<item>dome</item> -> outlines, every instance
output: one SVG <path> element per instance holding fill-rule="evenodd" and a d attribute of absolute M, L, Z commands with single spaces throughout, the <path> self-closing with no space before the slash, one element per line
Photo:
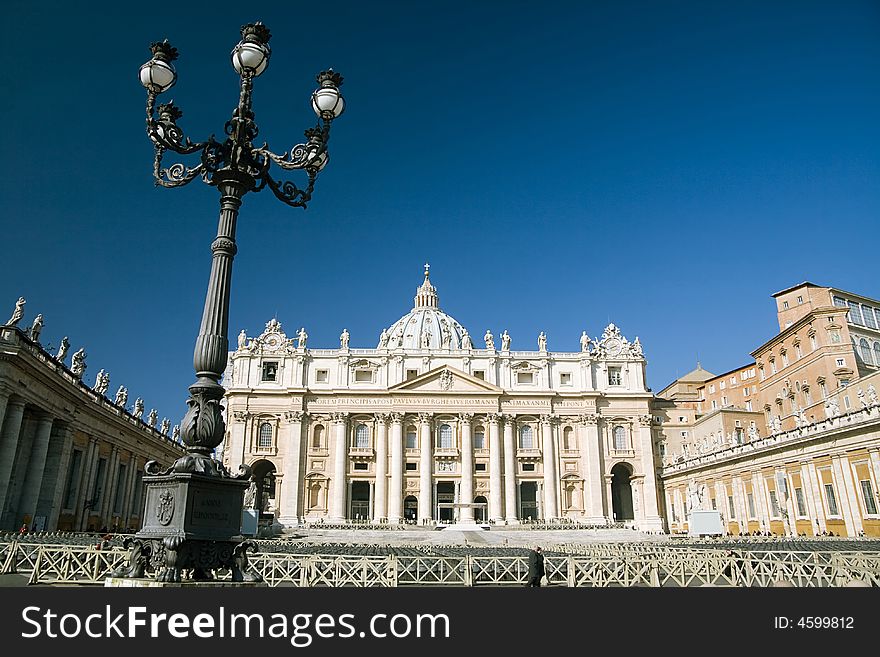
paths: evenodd
<path fill-rule="evenodd" d="M 439 309 L 439 300 L 436 290 L 429 280 L 429 267 L 426 263 L 423 283 L 417 290 L 413 310 L 402 317 L 382 332 L 378 347 L 392 349 L 402 348 L 406 350 L 421 349 L 461 349 L 463 336 L 468 332 L 459 322 Z"/>

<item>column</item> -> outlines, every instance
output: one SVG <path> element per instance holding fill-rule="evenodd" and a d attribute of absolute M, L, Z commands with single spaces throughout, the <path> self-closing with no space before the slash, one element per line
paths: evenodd
<path fill-rule="evenodd" d="M 419 413 L 420 448 L 420 459 L 419 472 L 420 476 L 419 493 L 418 521 L 423 524 L 428 523 L 432 520 L 432 496 L 433 468 L 431 422 L 431 413 Z"/>
<path fill-rule="evenodd" d="M 760 471 L 753 471 L 752 476 L 753 491 L 757 507 L 757 514 L 762 531 L 767 531 L 770 527 L 769 510 L 765 488 L 766 484 L 763 475 Z"/>
<path fill-rule="evenodd" d="M 92 494 L 93 480 L 95 473 L 96 465 L 98 458 L 98 451 L 97 447 L 98 439 L 94 437 L 89 437 L 89 445 L 83 463 L 82 483 L 79 487 L 76 501 L 74 505 L 74 513 L 75 519 L 74 529 L 80 531 L 85 529 L 88 513 L 90 509 L 86 509 L 86 503 Z"/>
<path fill-rule="evenodd" d="M 639 445 L 641 452 L 642 469 L 645 475 L 643 482 L 644 504 L 643 514 L 644 524 L 641 528 L 652 531 L 662 531 L 663 523 L 658 510 L 656 474 L 651 426 L 652 418 L 649 414 L 638 418 Z M 724 516 L 726 517 L 728 513 L 725 509 Z M 726 498 L 723 503 L 726 505 Z"/>
<path fill-rule="evenodd" d="M 38 514 L 47 516 L 46 529 L 55 532 L 61 511 L 61 507 L 64 501 L 62 497 L 68 476 L 73 446 L 73 428 L 68 424 L 60 424 L 56 422 L 53 426 L 57 434 L 50 441 L 50 450 L 44 475 L 44 480 L 38 504 Z"/>
<path fill-rule="evenodd" d="M 2 429 L 6 415 L 7 405 L 9 401 L 11 393 L 7 388 L 0 387 L 0 429 Z"/>
<path fill-rule="evenodd" d="M 536 483 L 536 494 L 537 516 L 537 520 L 544 520 L 546 517 L 545 511 L 544 494 L 544 485 L 543 481 L 539 480 Z"/>
<path fill-rule="evenodd" d="M 607 517 L 610 522 L 616 522 L 617 520 L 614 515 L 613 504 L 612 487 L 613 475 L 609 474 L 603 476 L 605 483 L 605 494 L 607 513 Z"/>
<path fill-rule="evenodd" d="M 333 421 L 334 439 L 333 447 L 334 451 L 334 457 L 333 478 L 331 482 L 331 496 L 329 514 L 329 521 L 342 522 L 346 517 L 346 483 L 347 445 L 346 435 L 347 421 L 347 413 L 334 413 L 332 417 Z"/>
<path fill-rule="evenodd" d="M 579 425 L 583 433 L 583 441 L 580 442 L 582 455 L 586 462 L 586 481 L 590 505 L 586 510 L 591 522 L 600 523 L 607 517 L 611 515 L 610 511 L 606 514 L 603 503 L 603 487 L 602 458 L 599 446 L 600 442 L 598 428 L 598 418 L 594 413 L 580 416 Z"/>
<path fill-rule="evenodd" d="M 403 475 L 403 439 L 402 430 L 403 414 L 393 411 L 390 415 L 391 423 L 391 468 L 388 495 L 388 523 L 397 524 L 402 521 Z"/>
<path fill-rule="evenodd" d="M 133 493 L 133 484 L 136 474 L 136 458 L 134 452 L 129 452 L 126 464 L 126 476 L 124 484 L 124 490 L 120 520 L 120 527 L 123 529 L 128 529 L 131 515 L 130 508 L 132 503 Z"/>
<path fill-rule="evenodd" d="M 823 497 L 824 491 L 821 480 L 814 464 L 811 460 L 808 465 L 808 469 L 810 486 L 816 505 L 816 520 L 819 526 L 819 533 L 827 531 L 825 508 L 823 501 Z"/>
<path fill-rule="evenodd" d="M 287 441 L 282 462 L 282 472 L 283 476 L 281 484 L 279 523 L 286 526 L 294 526 L 298 524 L 301 514 L 300 507 L 302 500 L 302 441 L 303 421 L 307 417 L 302 411 L 292 411 L 284 413 L 287 423 Z"/>
<path fill-rule="evenodd" d="M 52 415 L 40 412 L 37 417 L 37 425 L 30 458 L 24 482 L 17 514 L 22 517 L 29 516 L 29 522 L 33 523 L 36 514 L 41 486 L 43 481 L 49 446 L 53 420 Z"/>
<path fill-rule="evenodd" d="M 246 462 L 246 440 L 245 440 L 247 424 L 252 414 L 244 411 L 236 411 L 232 412 L 233 421 L 229 428 L 230 435 L 228 451 L 225 451 L 224 455 L 227 461 L 227 467 L 234 472 L 238 470 L 238 466 Z"/>
<path fill-rule="evenodd" d="M 374 500 L 373 522 L 379 523 L 387 519 L 387 484 L 387 475 L 388 459 L 387 452 L 388 414 L 382 413 L 376 415 L 376 426 L 377 430 L 376 439 L 375 482 L 374 487 L 375 495 L 370 498 Z"/>
<path fill-rule="evenodd" d="M 645 527 L 645 514 L 644 509 L 645 505 L 643 497 L 644 483 L 648 475 L 642 475 L 636 474 L 631 477 L 630 481 L 632 500 L 634 521 L 639 528 Z"/>
<path fill-rule="evenodd" d="M 515 415 L 505 415 L 503 440 L 504 448 L 504 477 L 505 519 L 508 524 L 518 524 L 516 498 L 516 485 L 517 465 L 515 457 Z"/>
<path fill-rule="evenodd" d="M 554 441 L 553 430 L 550 416 L 541 416 L 542 439 L 545 509 L 545 518 L 549 519 L 558 518 L 557 491 L 556 453 Z"/>
<path fill-rule="evenodd" d="M 101 523 L 109 528 L 112 526 L 113 502 L 116 485 L 118 477 L 118 470 L 119 452 L 118 447 L 114 446 L 111 450 L 111 454 L 108 463 L 108 470 L 106 476 L 106 485 L 102 494 L 103 499 L 100 509 Z"/>
<path fill-rule="evenodd" d="M 489 465 L 490 483 L 489 510 L 489 519 L 497 523 L 503 521 L 502 490 L 503 486 L 502 479 L 502 456 L 503 448 L 500 440 L 499 425 L 499 415 L 491 412 L 487 417 L 489 428 L 489 439 L 490 461 Z"/>
<path fill-rule="evenodd" d="M 25 405 L 25 401 L 19 398 L 9 398 L 6 406 L 5 418 L 0 435 L 0 518 L 6 505 L 8 491 L 11 486 L 11 474 L 20 438 L 21 428 Z M 18 529 L 10 525 L 7 529 Z"/>
<path fill-rule="evenodd" d="M 473 413 L 460 413 L 459 418 L 461 429 L 461 450 L 460 502 L 464 504 L 472 504 L 474 500 L 474 460 L 472 434 L 472 427 Z M 459 519 L 463 523 L 474 523 L 473 507 L 467 507 L 461 507 Z"/>
<path fill-rule="evenodd" d="M 859 505 L 852 478 L 852 470 L 848 459 L 845 455 L 832 457 L 833 472 L 837 481 L 838 496 L 843 504 L 841 504 L 848 536 L 856 536 L 864 529 Z"/>

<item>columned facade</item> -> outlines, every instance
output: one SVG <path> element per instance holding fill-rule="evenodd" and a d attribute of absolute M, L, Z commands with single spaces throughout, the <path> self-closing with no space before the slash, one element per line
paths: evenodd
<path fill-rule="evenodd" d="M 336 349 L 311 349 L 302 330 L 289 339 L 276 319 L 269 322 L 258 337 L 242 334 L 226 368 L 228 437 L 222 458 L 229 469 L 265 459 L 272 462 L 282 483 L 275 519 L 286 527 L 304 521 L 363 521 L 394 524 L 564 522 L 604 525 L 614 520 L 609 472 L 622 459 L 633 476 L 639 514 L 620 521 L 647 529 L 659 528 L 658 491 L 651 466 L 654 458 L 650 423 L 642 425 L 639 419 L 649 415 L 652 396 L 645 386 L 645 361 L 639 341 L 629 342 L 613 323 L 595 340 L 573 327 L 572 342 L 580 342 L 580 352 L 555 352 L 538 339 L 516 341 L 488 332 L 472 334 L 440 309 L 438 296 L 426 272 L 412 311 L 383 331 L 375 348 L 353 348 L 346 341 Z M 278 432 L 283 417 L 301 418 Z M 255 442 L 264 423 L 261 447 Z"/>

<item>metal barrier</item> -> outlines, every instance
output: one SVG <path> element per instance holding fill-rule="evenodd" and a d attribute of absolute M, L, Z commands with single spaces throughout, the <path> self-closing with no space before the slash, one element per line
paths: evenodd
<path fill-rule="evenodd" d="M 798 587 L 835 587 L 859 580 L 880 588 L 880 552 L 751 551 L 680 549 L 627 545 L 615 550 L 614 546 L 591 546 L 587 554 L 546 554 L 545 571 L 551 585 L 574 587 L 690 587 L 706 585 L 766 587 L 782 579 Z M 330 587 L 483 586 L 522 586 L 528 578 L 527 556 L 471 554 L 449 556 L 401 554 L 367 555 L 265 553 L 253 555 L 249 563 L 270 586 Z M 119 548 L 100 550 L 90 547 L 22 543 L 15 541 L 0 546 L 0 572 L 28 575 L 30 584 L 100 584 L 113 570 L 126 563 L 128 552 Z M 229 572 L 217 572 L 218 579 L 229 579 Z"/>

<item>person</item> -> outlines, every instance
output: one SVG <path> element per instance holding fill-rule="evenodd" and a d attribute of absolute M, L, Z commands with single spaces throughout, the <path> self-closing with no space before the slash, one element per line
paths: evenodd
<path fill-rule="evenodd" d="M 539 545 L 530 552 L 528 562 L 528 587 L 541 587 L 541 580 L 545 573 L 544 562 L 544 557 L 542 553 L 542 549 Z"/>
<path fill-rule="evenodd" d="M 19 530 L 19 534 L 23 536 L 24 535 L 28 532 L 28 525 L 27 523 L 23 523 L 23 524 Z"/>

